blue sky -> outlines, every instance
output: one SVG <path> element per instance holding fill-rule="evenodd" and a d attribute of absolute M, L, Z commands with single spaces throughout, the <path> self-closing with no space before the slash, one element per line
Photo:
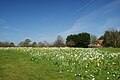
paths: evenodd
<path fill-rule="evenodd" d="M 45 40 L 49 42 L 53 42 L 59 34 L 60 35 L 65 39 L 67 35 L 80 33 L 83 32 L 87 32 L 91 34 L 95 34 L 95 35 L 99 36 L 103 35 L 104 31 L 108 29 L 108 28 L 115 27 L 116 29 L 120 29 L 120 0 L 0 0 L 0 41 L 12 41 L 16 43 L 18 43 L 21 41 L 22 41 L 27 38 L 31 39 L 32 41 L 36 41 L 36 42 Z"/>

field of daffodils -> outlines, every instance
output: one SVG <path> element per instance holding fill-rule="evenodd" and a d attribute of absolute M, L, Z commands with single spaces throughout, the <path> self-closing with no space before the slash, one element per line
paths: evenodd
<path fill-rule="evenodd" d="M 56 66 L 59 67 L 59 71 L 58 69 L 59 74 L 66 73 L 68 73 L 73 74 L 76 80 L 120 80 L 120 52 L 116 53 L 110 53 L 106 51 L 103 51 L 99 49 L 91 48 L 0 48 L 0 49 L 5 50 L 16 50 L 16 52 L 20 52 L 22 54 L 28 54 L 32 57 L 31 58 L 30 60 L 34 62 L 37 61 L 47 60 L 51 62 Z"/>

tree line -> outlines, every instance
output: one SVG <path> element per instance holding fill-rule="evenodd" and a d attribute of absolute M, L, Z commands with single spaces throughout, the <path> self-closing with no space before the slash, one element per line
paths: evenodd
<path fill-rule="evenodd" d="M 38 42 L 31 42 L 33 41 L 29 39 L 25 39 L 25 40 L 20 42 L 20 43 L 17 44 L 19 45 L 15 45 L 14 42 L 4 41 L 0 41 L 0 47 L 64 47 L 65 45 L 65 43 L 63 37 L 62 38 L 59 34 L 58 36 L 54 42 L 55 43 L 49 43 L 46 41 L 41 41 L 37 43 Z"/>
<path fill-rule="evenodd" d="M 85 32 L 77 34 L 67 36 L 66 41 L 66 46 L 73 47 L 82 47 L 87 48 L 90 42 L 90 34 Z"/>
<path fill-rule="evenodd" d="M 51 44 L 46 41 L 41 42 L 43 41 L 41 41 L 37 43 L 38 42 L 33 42 L 29 39 L 24 40 L 26 41 L 21 41 L 18 45 L 18 46 L 23 47 L 64 47 L 64 39 L 59 35 L 55 41 L 53 42 L 55 43 L 51 43 Z"/>
<path fill-rule="evenodd" d="M 43 41 L 36 43 L 38 42 L 33 42 L 29 39 L 24 39 L 26 40 L 22 41 L 17 45 L 14 44 L 14 42 L 4 41 L 0 41 L 0 47 L 17 47 L 15 46 L 24 47 L 66 47 L 64 46 L 71 47 L 80 47 L 87 48 L 89 44 L 97 45 L 97 43 L 98 45 L 97 40 L 104 40 L 102 44 L 103 47 L 113 47 L 117 48 L 118 46 L 120 49 L 120 31 L 114 28 L 111 28 L 107 30 L 106 29 L 105 33 L 100 37 L 98 39 L 96 35 L 92 35 L 86 32 L 84 32 L 77 34 L 72 34 L 67 36 L 66 41 L 64 41 L 63 36 L 62 38 L 59 34 L 58 36 L 54 42 L 52 43 L 51 44 L 46 41 L 41 42 Z"/>
<path fill-rule="evenodd" d="M 14 42 L 4 41 L 0 41 L 0 47 L 15 47 L 15 46 Z"/>
<path fill-rule="evenodd" d="M 100 37 L 100 39 L 104 39 L 104 41 L 103 46 L 108 47 L 113 47 L 118 48 L 119 47 L 120 49 L 120 30 L 115 29 L 113 28 L 109 28 L 111 29 L 106 30 L 103 36 Z"/>

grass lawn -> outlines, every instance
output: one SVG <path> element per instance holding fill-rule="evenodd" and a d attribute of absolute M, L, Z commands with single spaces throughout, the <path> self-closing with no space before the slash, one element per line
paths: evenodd
<path fill-rule="evenodd" d="M 21 53 L 14 50 L 0 50 L 0 80 L 73 80 L 74 77 L 70 74 L 64 73 L 60 73 L 57 71 L 58 69 L 59 68 L 54 65 L 49 61 L 44 60 L 35 62 L 30 60 L 31 59 L 30 55 L 25 54 L 21 54 Z"/>
<path fill-rule="evenodd" d="M 116 53 L 120 52 L 120 48 L 100 48 L 100 50 L 105 51 L 112 53 Z"/>
<path fill-rule="evenodd" d="M 97 51 L 98 50 L 86 49 L 63 49 L 52 49 L 54 50 L 48 49 L 41 49 L 41 51 L 38 49 L 34 49 L 28 50 L 28 48 L 24 49 L 27 51 L 20 52 L 23 50 L 20 51 L 16 49 L 11 49 L 0 49 L 0 80 L 108 80 L 120 80 L 120 61 L 119 63 L 120 58 L 119 54 L 117 56 L 116 54 L 118 53 L 120 53 L 120 49 L 118 48 L 102 48 Z M 38 58 L 37 61 L 31 60 L 33 59 L 32 57 L 36 58 L 36 56 L 33 56 L 34 53 L 35 54 L 37 54 L 37 50 L 42 53 L 38 56 L 42 58 Z M 111 53 L 109 54 L 115 53 L 115 54 L 107 56 L 106 54 L 104 55 L 104 52 L 108 52 L 108 54 Z M 102 53 L 100 53 L 98 52 L 103 51 L 103 56 L 105 56 L 107 57 L 102 57 Z M 64 59 L 59 61 L 59 56 Z M 64 69 L 63 72 L 60 72 L 61 68 Z M 71 70 L 73 70 L 73 72 L 68 72 Z M 47 59 L 51 59 L 52 60 L 47 60 Z M 66 63 L 70 63 L 69 65 Z M 30 52 L 32 54 L 31 56 Z M 53 58 L 57 57 L 56 58 L 56 59 Z M 115 56 L 116 58 L 113 57 Z M 43 55 L 44 53 L 44 57 Z M 33 53 L 32 52 L 35 52 Z M 51 54 L 48 54 L 49 53 Z M 85 54 L 87 55 L 84 55 Z M 44 58 L 45 57 L 47 58 Z M 63 58 L 64 57 L 66 58 Z"/>

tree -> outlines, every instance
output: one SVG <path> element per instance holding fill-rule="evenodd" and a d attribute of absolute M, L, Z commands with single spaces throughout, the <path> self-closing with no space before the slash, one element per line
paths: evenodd
<path fill-rule="evenodd" d="M 78 41 L 77 40 L 78 35 L 74 34 L 75 35 L 71 35 L 67 36 L 66 40 L 66 44 L 69 44 L 72 42 L 73 43 L 74 41 L 74 46 L 70 46 L 72 47 L 76 47 Z M 66 45 L 68 46 L 70 45 Z"/>
<path fill-rule="evenodd" d="M 39 42 L 38 42 L 37 46 L 40 47 L 48 47 L 52 45 L 46 41 L 42 41 L 44 42 L 41 41 Z"/>
<path fill-rule="evenodd" d="M 2 44 L 3 42 L 3 47 L 9 47 L 9 41 L 3 41 Z"/>
<path fill-rule="evenodd" d="M 31 45 L 31 47 L 36 47 L 37 45 L 36 41 L 35 43 L 34 41 Z"/>
<path fill-rule="evenodd" d="M 2 47 L 2 42 L 0 40 L 0 47 Z"/>
<path fill-rule="evenodd" d="M 24 42 L 24 46 L 27 47 L 31 46 L 30 45 L 31 40 L 30 39 L 26 39 Z"/>
<path fill-rule="evenodd" d="M 65 44 L 67 45 L 65 46 L 74 47 L 75 47 L 76 44 L 75 43 L 73 40 L 71 40 Z"/>
<path fill-rule="evenodd" d="M 97 36 L 95 35 L 90 35 L 90 43 L 94 45 L 97 44 Z"/>
<path fill-rule="evenodd" d="M 109 28 L 111 29 L 106 30 L 104 34 L 104 46 L 107 47 L 120 47 L 120 35 L 119 31 L 113 28 Z"/>
<path fill-rule="evenodd" d="M 82 33 L 80 33 L 76 35 L 77 34 L 67 36 L 66 40 L 66 44 L 71 41 L 71 40 L 75 42 L 75 47 L 84 47 L 85 48 L 86 46 L 87 48 L 90 42 L 90 34 L 85 32 Z"/>
<path fill-rule="evenodd" d="M 42 42 L 38 42 L 38 47 L 45 47 L 45 44 Z"/>
<path fill-rule="evenodd" d="M 87 48 L 90 43 L 90 34 L 85 32 L 78 34 L 78 45 L 76 46 L 81 47 Z"/>
<path fill-rule="evenodd" d="M 43 44 L 46 46 L 44 47 L 49 47 L 50 44 L 46 41 L 43 41 Z"/>
<path fill-rule="evenodd" d="M 64 44 L 64 40 L 59 34 L 56 40 L 55 39 L 54 46 L 57 47 L 61 47 L 66 46 Z"/>
<path fill-rule="evenodd" d="M 9 43 L 10 47 L 15 47 L 15 44 L 12 42 Z"/>
<path fill-rule="evenodd" d="M 25 41 L 21 41 L 18 45 L 21 47 L 30 47 L 30 43 L 33 42 L 29 39 L 25 39 Z"/>
<path fill-rule="evenodd" d="M 23 47 L 24 47 L 24 41 L 21 41 L 18 45 L 18 46 Z"/>
<path fill-rule="evenodd" d="M 0 47 L 15 47 L 15 44 L 13 42 L 5 41 L 1 42 L 0 40 Z"/>

